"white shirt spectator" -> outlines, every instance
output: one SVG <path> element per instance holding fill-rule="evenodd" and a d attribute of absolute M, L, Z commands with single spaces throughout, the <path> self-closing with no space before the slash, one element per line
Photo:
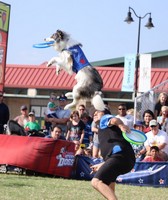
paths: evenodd
<path fill-rule="evenodd" d="M 145 148 L 147 146 L 158 146 L 162 144 L 166 144 L 164 148 L 161 150 L 164 152 L 167 154 L 168 154 L 168 137 L 166 132 L 162 130 L 158 129 L 158 132 L 155 136 L 152 132 L 152 131 L 146 133 L 147 139 L 144 144 Z"/>

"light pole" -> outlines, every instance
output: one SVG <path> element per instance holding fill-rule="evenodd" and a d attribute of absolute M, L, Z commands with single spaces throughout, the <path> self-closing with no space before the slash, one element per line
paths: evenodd
<path fill-rule="evenodd" d="M 131 11 L 133 11 L 133 12 L 138 19 L 139 19 L 138 34 L 137 48 L 136 57 L 135 73 L 135 78 L 134 93 L 134 98 L 137 97 L 138 87 L 138 76 L 139 60 L 139 56 L 140 42 L 140 38 L 141 24 L 141 20 L 145 18 L 148 14 L 149 16 L 149 18 L 147 24 L 144 26 L 147 27 L 149 29 L 154 27 L 153 23 L 152 22 L 151 13 L 147 13 L 142 17 L 137 15 L 134 9 L 130 7 L 129 6 L 129 10 L 126 18 L 127 19 L 123 20 L 129 24 L 132 22 L 134 22 L 134 21 L 131 15 L 132 14 Z"/>

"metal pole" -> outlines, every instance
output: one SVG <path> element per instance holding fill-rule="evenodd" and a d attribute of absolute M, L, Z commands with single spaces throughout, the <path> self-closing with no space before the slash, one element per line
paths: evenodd
<path fill-rule="evenodd" d="M 136 60 L 135 75 L 135 84 L 134 88 L 135 86 L 135 91 L 134 95 L 135 99 L 137 97 L 138 87 L 138 76 L 139 62 L 139 56 L 140 42 L 140 38 L 141 24 L 141 17 L 138 17 L 139 21 L 138 32 L 138 36 L 137 49 Z"/>

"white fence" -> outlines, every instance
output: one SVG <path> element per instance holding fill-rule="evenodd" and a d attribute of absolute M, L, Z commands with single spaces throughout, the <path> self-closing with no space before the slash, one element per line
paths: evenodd
<path fill-rule="evenodd" d="M 151 89 L 151 90 L 147 92 L 142 94 L 143 95 L 138 96 L 135 98 L 134 109 L 134 119 L 138 119 L 143 121 L 143 114 L 145 110 L 150 109 L 152 111 L 154 111 L 154 107 L 159 95 L 161 92 L 165 92 L 168 93 L 168 80 L 165 81 Z"/>

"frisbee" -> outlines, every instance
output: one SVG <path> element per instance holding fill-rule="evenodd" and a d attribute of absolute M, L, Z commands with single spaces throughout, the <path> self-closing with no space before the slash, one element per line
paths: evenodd
<path fill-rule="evenodd" d="M 135 129 L 131 129 L 131 132 L 130 133 L 122 132 L 122 134 L 125 139 L 126 140 L 130 143 L 137 145 L 139 145 L 143 144 L 146 140 L 147 138 L 145 134 L 141 131 Z"/>
<path fill-rule="evenodd" d="M 50 41 L 50 42 L 41 43 L 35 44 L 32 46 L 35 48 L 47 48 L 51 46 L 52 43 L 53 45 L 54 41 Z"/>

